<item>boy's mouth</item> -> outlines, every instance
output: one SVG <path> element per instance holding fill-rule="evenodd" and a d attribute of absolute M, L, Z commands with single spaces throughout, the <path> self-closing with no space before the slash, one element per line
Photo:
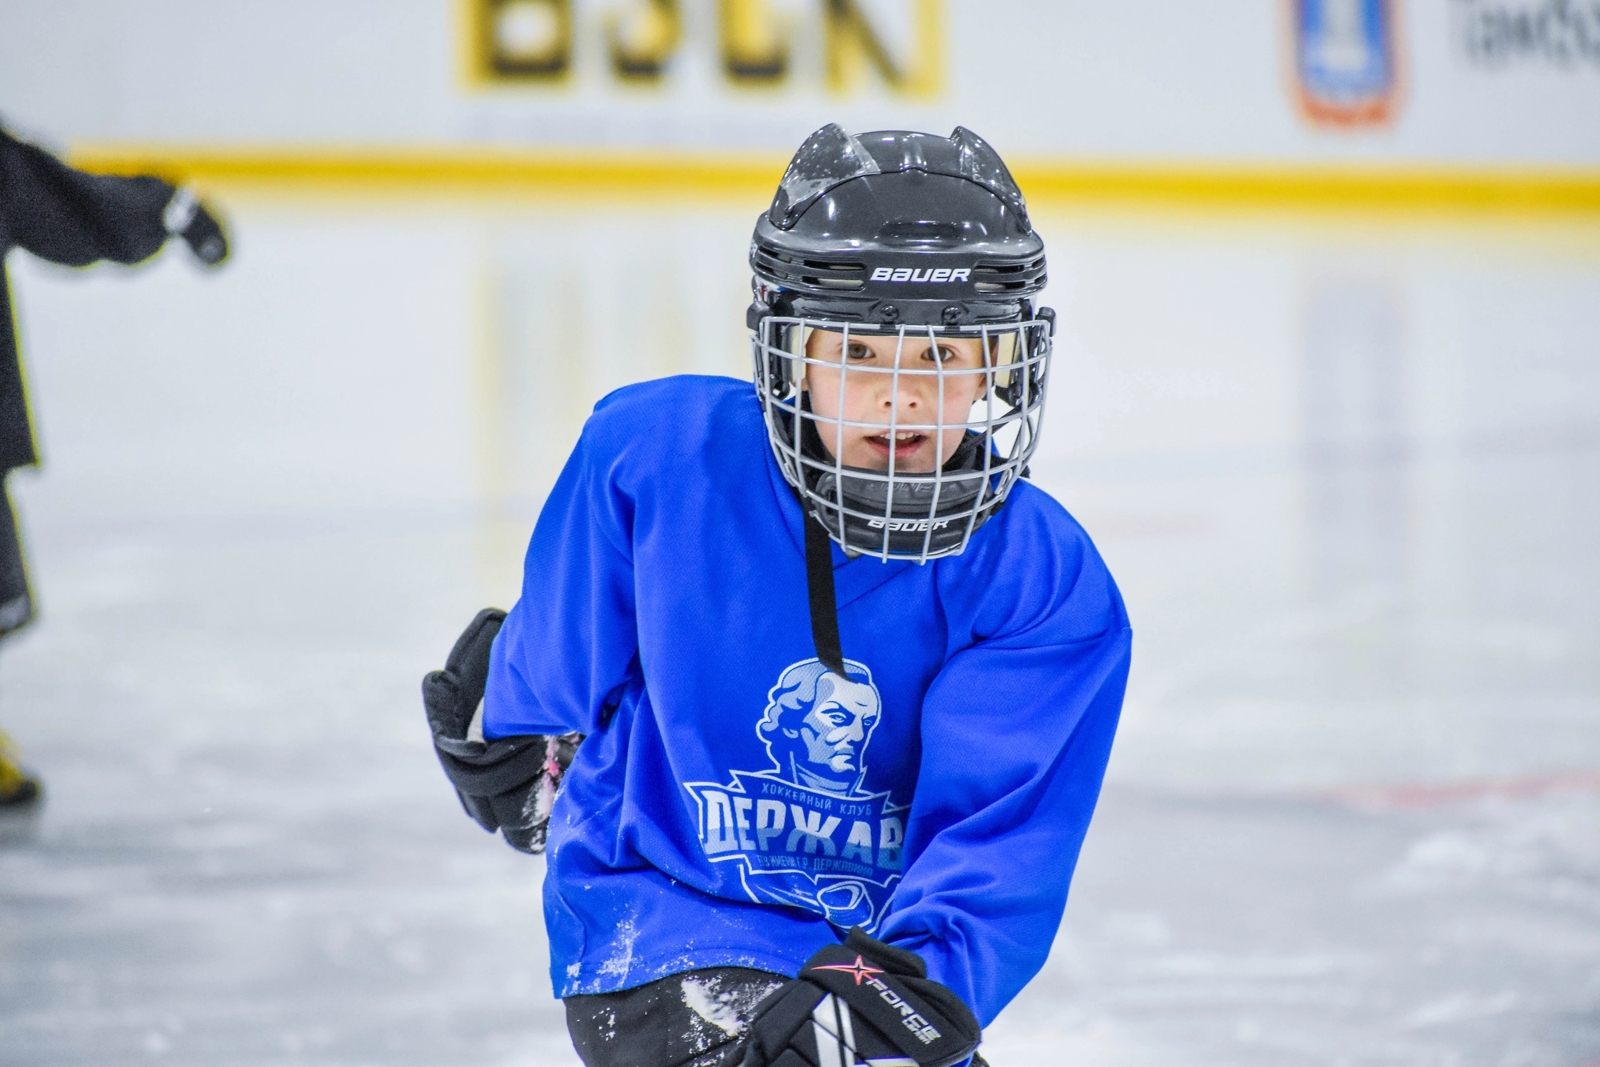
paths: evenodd
<path fill-rule="evenodd" d="M 916 451 L 927 437 L 924 433 L 913 431 L 899 431 L 893 434 L 887 433 L 867 436 L 864 440 L 876 449 L 880 450 L 886 455 L 892 451 L 898 454 Z"/>

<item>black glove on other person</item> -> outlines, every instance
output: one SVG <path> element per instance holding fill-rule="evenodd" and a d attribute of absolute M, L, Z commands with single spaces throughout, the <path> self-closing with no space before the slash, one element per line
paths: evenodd
<path fill-rule="evenodd" d="M 175 191 L 163 214 L 163 222 L 169 234 L 180 237 L 186 242 L 195 256 L 208 267 L 214 268 L 221 265 L 229 255 L 229 246 L 225 232 L 219 220 L 207 206 L 196 198 L 191 190 L 183 186 Z"/>
<path fill-rule="evenodd" d="M 544 850 L 551 807 L 562 778 L 584 736 L 580 734 L 511 736 L 487 742 L 472 728 L 485 692 L 491 646 L 506 615 L 497 609 L 484 609 L 472 621 L 451 650 L 444 669 L 430 673 L 423 679 L 423 699 L 437 755 L 466 812 L 488 832 L 500 831 L 507 843 L 523 852 L 538 853 Z"/>

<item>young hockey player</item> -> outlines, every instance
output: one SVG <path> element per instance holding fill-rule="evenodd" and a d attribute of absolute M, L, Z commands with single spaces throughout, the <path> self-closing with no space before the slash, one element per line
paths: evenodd
<path fill-rule="evenodd" d="M 0 127 L 0 639 L 18 632 L 33 619 L 35 610 L 21 538 L 3 481 L 12 469 L 38 463 L 20 357 L 15 338 L 4 258 L 16 246 L 53 263 L 79 267 L 106 260 L 132 265 L 157 253 L 171 236 L 181 236 L 206 266 L 218 266 L 227 255 L 227 241 L 217 219 L 188 192 L 152 176 L 128 177 L 88 174 L 69 167 L 41 148 L 17 139 Z M 0 817 L 30 812 L 40 804 L 39 783 L 23 770 L 0 734 Z"/>
<path fill-rule="evenodd" d="M 423 688 L 439 755 L 470 815 L 529 852 L 550 841 L 544 896 L 554 982 L 578 1052 L 589 1067 L 855 1067 L 947 1067 L 971 1058 L 986 1025 L 1041 967 L 1054 937 L 1112 744 L 1128 668 L 1131 631 L 1117 590 L 1087 535 L 1055 501 L 1022 479 L 1038 436 L 1055 316 L 1031 302 L 1046 284 L 1044 250 L 1016 186 L 995 151 L 971 132 L 850 134 L 828 125 L 800 147 L 752 238 L 754 383 L 686 376 L 625 387 L 600 402 L 541 513 L 528 550 L 522 596 L 510 613 L 482 612 Z"/>

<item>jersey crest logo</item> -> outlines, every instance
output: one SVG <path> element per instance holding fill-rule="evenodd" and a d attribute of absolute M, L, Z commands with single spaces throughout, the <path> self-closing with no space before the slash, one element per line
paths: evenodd
<path fill-rule="evenodd" d="M 838 926 L 875 929 L 903 867 L 904 807 L 892 804 L 890 794 L 865 791 L 866 752 L 882 712 L 882 701 L 867 666 L 845 660 L 846 677 L 840 677 L 814 658 L 793 663 L 782 671 L 755 729 L 772 765 L 764 770 L 731 772 L 730 781 L 683 783 L 697 805 L 701 848 L 711 862 L 737 864 L 745 893 L 755 902 L 785 904 L 816 912 Z"/>

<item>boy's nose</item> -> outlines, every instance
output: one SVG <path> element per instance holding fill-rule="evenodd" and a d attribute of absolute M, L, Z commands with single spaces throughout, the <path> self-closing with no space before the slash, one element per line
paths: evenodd
<path fill-rule="evenodd" d="M 923 404 L 924 385 L 918 376 L 902 375 L 885 382 L 880 399 L 880 405 L 885 411 L 897 407 L 912 410 L 918 410 Z"/>
<path fill-rule="evenodd" d="M 908 395 L 901 393 L 887 395 L 881 405 L 886 411 L 898 408 L 905 410 L 915 410 L 920 406 L 917 399 L 914 395 Z"/>

